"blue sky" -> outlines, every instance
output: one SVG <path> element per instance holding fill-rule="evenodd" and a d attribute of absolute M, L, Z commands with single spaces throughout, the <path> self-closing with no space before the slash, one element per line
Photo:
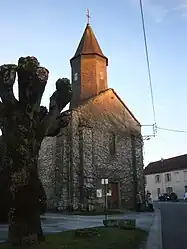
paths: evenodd
<path fill-rule="evenodd" d="M 105 55 L 109 58 L 108 75 L 108 81 L 109 87 L 114 88 L 135 115 L 142 125 L 153 124 L 153 118 L 146 62 L 145 57 L 139 6 L 139 0 L 119 0 L 115 1 L 83 0 L 39 0 L 25 1 L 1 0 L 0 9 L 0 21 L 1 25 L 0 42 L 0 64 L 9 63 L 16 63 L 20 56 L 32 55 L 37 57 L 43 66 L 47 67 L 50 72 L 50 78 L 43 99 L 43 104 L 48 105 L 50 96 L 55 88 L 55 81 L 60 77 L 70 77 L 70 67 L 69 60 L 74 54 L 86 24 L 86 9 L 90 8 L 91 18 L 91 25 Z M 187 103 L 187 37 L 186 33 L 187 19 L 187 0 L 143 0 L 152 75 L 157 125 L 166 128 L 187 130 L 187 117 L 186 113 Z M 186 153 L 187 143 L 187 134 L 169 132 L 158 130 L 156 138 L 146 141 L 144 151 L 145 165 L 151 161 Z M 148 135 L 153 131 L 143 128 L 144 135 Z"/>

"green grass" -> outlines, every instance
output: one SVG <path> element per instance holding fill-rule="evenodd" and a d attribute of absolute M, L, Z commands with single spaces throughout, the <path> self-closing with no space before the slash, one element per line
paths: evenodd
<path fill-rule="evenodd" d="M 38 246 L 38 249 L 138 249 L 141 243 L 145 240 L 147 236 L 147 232 L 140 230 L 124 230 L 117 228 L 105 228 L 101 227 L 103 228 L 87 229 L 85 230 L 97 231 L 97 234 L 90 237 L 89 236 L 85 237 L 75 237 L 75 231 L 69 231 L 50 235 L 46 236 L 46 241 Z M 12 248 L 5 245 L 0 245 L 0 249 L 8 249 Z"/>

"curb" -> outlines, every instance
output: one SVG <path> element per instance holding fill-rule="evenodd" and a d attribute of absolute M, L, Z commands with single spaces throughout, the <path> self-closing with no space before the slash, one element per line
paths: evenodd
<path fill-rule="evenodd" d="M 147 241 L 147 243 L 145 249 L 161 249 L 163 248 L 162 241 L 162 236 L 161 219 L 161 214 L 159 209 L 155 209 L 155 214 L 153 222 L 151 226 Z"/>

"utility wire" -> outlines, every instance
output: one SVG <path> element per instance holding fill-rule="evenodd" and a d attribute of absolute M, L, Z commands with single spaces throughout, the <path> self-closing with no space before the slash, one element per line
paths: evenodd
<path fill-rule="evenodd" d="M 171 132 L 185 133 L 187 134 L 187 131 L 183 130 L 170 129 L 168 128 L 157 127 L 157 129 Z"/>
<path fill-rule="evenodd" d="M 152 80 L 150 66 L 149 56 L 148 49 L 147 40 L 146 36 L 145 25 L 143 9 L 142 0 L 140 0 L 140 6 L 141 16 L 143 31 L 144 40 L 145 50 L 147 64 L 148 72 L 149 81 L 151 96 L 152 106 L 154 122 L 154 126 L 155 128 L 157 127 L 156 124 L 156 116 L 154 102 L 153 91 L 152 84 Z"/>
<path fill-rule="evenodd" d="M 152 125 L 143 125 L 146 126 L 153 126 L 153 131 L 154 137 L 158 128 L 160 130 L 172 132 L 185 133 L 187 134 L 187 131 L 183 130 L 172 129 L 159 127 L 156 124 L 156 115 L 154 101 L 153 91 L 152 82 L 151 72 L 150 65 L 149 55 L 148 48 L 146 33 L 145 24 L 143 8 L 142 0 L 140 0 L 140 6 L 141 16 L 143 32 L 144 41 L 145 49 L 146 60 L 147 62 L 148 76 L 150 88 L 151 98 L 152 104 L 153 116 L 154 120 L 154 124 Z"/>

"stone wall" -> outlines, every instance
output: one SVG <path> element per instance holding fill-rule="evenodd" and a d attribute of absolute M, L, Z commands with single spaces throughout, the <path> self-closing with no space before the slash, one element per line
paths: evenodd
<path fill-rule="evenodd" d="M 49 209 L 53 208 L 56 204 L 56 200 L 54 199 L 55 195 L 55 191 L 54 184 L 56 180 L 55 177 L 55 162 L 56 142 L 56 137 L 52 138 L 50 137 L 46 137 L 42 142 L 40 152 L 39 151 L 38 169 L 39 175 L 42 181 L 47 197 L 48 202 L 47 205 L 48 209 Z"/>
<path fill-rule="evenodd" d="M 143 164 L 143 140 L 141 136 L 139 136 L 141 135 L 137 136 L 135 142 L 136 140 L 136 146 L 135 144 L 136 152 L 136 166 L 137 176 L 138 184 L 137 188 L 140 193 L 142 194 L 143 198 L 145 198 L 145 178 Z"/>
<path fill-rule="evenodd" d="M 56 183 L 55 195 L 56 199 L 56 206 L 58 210 L 65 210 L 68 208 L 69 198 L 69 185 L 70 181 L 69 179 L 70 173 L 69 175 L 70 168 L 69 170 L 70 164 L 70 159 L 69 161 L 70 155 L 69 132 L 69 127 L 68 127 L 64 129 L 58 134 L 58 135 L 56 139 L 56 146 L 55 163 Z"/>

